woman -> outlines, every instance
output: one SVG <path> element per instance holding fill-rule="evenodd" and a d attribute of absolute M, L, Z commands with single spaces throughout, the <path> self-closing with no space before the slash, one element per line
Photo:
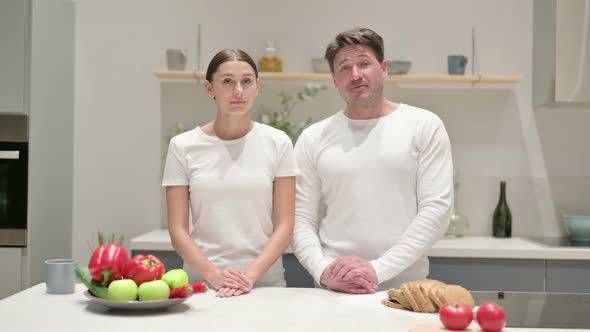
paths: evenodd
<path fill-rule="evenodd" d="M 286 286 L 281 255 L 291 241 L 294 219 L 295 176 L 297 172 L 291 141 L 285 133 L 269 126 L 252 121 L 249 115 L 259 90 L 258 72 L 255 63 L 250 56 L 241 50 L 227 49 L 216 54 L 209 64 L 206 75 L 205 90 L 218 107 L 215 121 L 176 136 L 170 142 L 162 184 L 166 188 L 169 230 L 173 246 L 184 260 L 184 268 L 193 280 L 207 280 L 217 291 L 217 296 L 223 297 L 236 296 L 246 293 L 254 286 Z M 189 208 L 193 218 L 189 228 Z"/>

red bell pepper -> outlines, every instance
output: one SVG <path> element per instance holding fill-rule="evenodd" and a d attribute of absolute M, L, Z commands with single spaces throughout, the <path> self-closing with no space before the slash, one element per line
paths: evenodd
<path fill-rule="evenodd" d="M 165 266 L 158 257 L 151 255 L 143 256 L 145 255 L 135 255 L 128 263 L 124 275 L 126 278 L 134 280 L 138 286 L 147 281 L 160 280 L 163 275 L 165 270 Z"/>
<path fill-rule="evenodd" d="M 108 245 L 102 245 L 95 249 L 88 264 L 89 272 L 93 279 L 100 282 L 104 285 L 108 285 L 113 280 L 121 279 L 125 270 L 127 263 L 129 260 L 129 256 L 125 247 L 117 244 L 110 244 Z"/>
<path fill-rule="evenodd" d="M 193 290 L 189 283 L 186 284 L 175 288 L 170 291 L 169 299 L 176 298 L 184 298 L 189 297 L 193 294 Z"/>
<path fill-rule="evenodd" d="M 189 283 L 189 284 L 193 291 L 193 294 L 202 293 L 206 292 L 208 289 L 208 285 L 206 282 L 202 281 L 200 282 L 193 282 Z"/>

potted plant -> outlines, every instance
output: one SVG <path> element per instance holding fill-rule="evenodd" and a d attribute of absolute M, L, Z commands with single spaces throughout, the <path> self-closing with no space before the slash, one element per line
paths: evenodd
<path fill-rule="evenodd" d="M 323 90 L 324 90 L 328 87 L 324 84 L 312 83 L 307 83 L 304 87 L 302 91 L 298 92 L 295 96 L 288 94 L 283 91 L 279 94 L 281 101 L 282 110 L 278 111 L 263 111 L 259 113 L 259 122 L 266 124 L 283 131 L 290 137 L 294 144 L 302 131 L 311 124 L 312 119 L 309 116 L 305 121 L 295 122 L 290 118 L 291 113 L 297 104 L 304 101 L 308 101 L 314 98 Z"/>
<path fill-rule="evenodd" d="M 284 131 L 291 139 L 294 144 L 302 131 L 311 124 L 312 120 L 309 116 L 305 121 L 295 122 L 290 118 L 291 113 L 296 105 L 304 101 L 309 101 L 316 97 L 319 93 L 327 88 L 326 84 L 311 83 L 307 83 L 301 91 L 294 96 L 283 91 L 279 95 L 281 102 L 281 110 L 277 111 L 267 111 L 264 107 L 258 114 L 258 121 Z M 164 138 L 164 146 L 162 158 L 165 160 L 170 140 L 175 136 L 185 131 L 183 124 L 178 121 L 174 129 L 169 129 L 167 134 Z"/>

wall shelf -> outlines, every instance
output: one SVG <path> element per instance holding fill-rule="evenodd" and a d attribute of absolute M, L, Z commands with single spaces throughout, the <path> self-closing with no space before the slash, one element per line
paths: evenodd
<path fill-rule="evenodd" d="M 484 83 L 489 84 L 516 83 L 524 77 L 517 75 L 480 75 L 457 75 L 435 74 L 409 74 L 405 75 L 390 75 L 386 77 L 385 82 L 392 83 Z M 328 73 L 283 72 L 279 73 L 260 72 L 260 78 L 264 80 L 287 81 L 332 81 L 332 75 Z M 205 79 L 205 72 L 199 71 L 154 71 L 153 75 L 161 79 L 188 80 Z"/>

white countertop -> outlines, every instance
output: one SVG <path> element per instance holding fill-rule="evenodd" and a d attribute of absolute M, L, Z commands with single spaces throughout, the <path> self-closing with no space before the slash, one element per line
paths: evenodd
<path fill-rule="evenodd" d="M 335 331 L 343 332 L 352 331 L 406 331 L 415 324 L 431 322 L 438 324 L 438 314 L 426 314 L 393 309 L 384 306 L 379 302 L 386 297 L 385 291 L 369 295 L 349 295 L 321 289 L 297 288 L 256 288 L 249 294 L 232 298 L 216 298 L 213 291 L 193 296 L 186 301 L 166 310 L 148 312 L 111 310 L 95 303 L 90 303 L 83 293 L 85 287 L 78 283 L 75 293 L 66 295 L 47 295 L 45 284 L 39 284 L 33 287 L 0 301 L 0 325 L 3 331 L 82 331 L 86 332 L 125 331 L 238 331 L 242 332 L 255 331 L 259 332 L 274 331 L 288 332 Z M 545 332 L 562 331 L 583 331 L 574 329 L 563 330 L 557 329 L 507 328 L 503 331 L 541 331 Z"/>
<path fill-rule="evenodd" d="M 516 237 L 508 238 L 499 238 L 479 236 L 468 236 L 463 238 L 443 239 L 439 240 L 428 253 L 429 257 L 483 258 L 528 259 L 557 259 L 580 260 L 590 260 L 590 248 L 586 247 L 549 247 L 529 240 L 525 238 Z M 130 245 L 130 250 L 174 250 L 170 241 L 169 233 L 167 229 L 158 229 L 132 239 Z"/>

